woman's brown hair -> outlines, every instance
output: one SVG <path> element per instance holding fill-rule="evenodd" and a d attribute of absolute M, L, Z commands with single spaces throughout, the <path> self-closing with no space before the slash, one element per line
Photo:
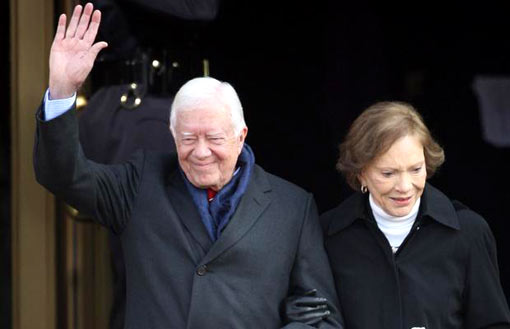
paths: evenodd
<path fill-rule="evenodd" d="M 420 114 L 409 104 L 402 102 L 379 102 L 369 107 L 353 122 L 345 139 L 340 145 L 340 155 L 336 167 L 344 176 L 348 184 L 355 190 L 359 190 L 361 186 L 358 180 L 358 176 L 364 168 L 376 158 L 386 152 L 392 145 L 397 140 L 408 135 L 415 135 L 419 137 L 423 146 L 428 179 L 432 176 L 444 161 L 444 152 L 440 145 L 433 139 Z"/>

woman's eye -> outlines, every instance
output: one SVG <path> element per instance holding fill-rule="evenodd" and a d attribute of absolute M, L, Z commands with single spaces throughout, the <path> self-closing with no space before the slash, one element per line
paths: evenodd
<path fill-rule="evenodd" d="M 421 171 L 422 167 L 420 166 L 421 167 L 414 168 L 413 171 L 415 173 L 419 173 Z"/>

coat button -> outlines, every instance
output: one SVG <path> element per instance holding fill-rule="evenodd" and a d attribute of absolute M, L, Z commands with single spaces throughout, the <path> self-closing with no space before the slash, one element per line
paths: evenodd
<path fill-rule="evenodd" d="M 202 265 L 197 268 L 196 273 L 200 276 L 202 276 L 206 274 L 207 270 L 207 265 Z"/>

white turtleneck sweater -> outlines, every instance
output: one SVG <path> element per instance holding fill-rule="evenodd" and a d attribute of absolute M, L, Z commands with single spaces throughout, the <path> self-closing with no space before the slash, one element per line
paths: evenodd
<path fill-rule="evenodd" d="M 396 217 L 388 214 L 380 207 L 376 204 L 371 194 L 369 196 L 369 202 L 375 219 L 379 228 L 383 233 L 387 239 L 392 249 L 393 253 L 397 253 L 396 252 L 410 231 L 417 216 L 420 204 L 420 197 L 415 203 L 409 214 L 401 217 Z"/>

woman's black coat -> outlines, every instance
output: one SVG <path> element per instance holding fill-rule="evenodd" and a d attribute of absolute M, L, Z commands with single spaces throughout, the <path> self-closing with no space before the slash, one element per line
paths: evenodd
<path fill-rule="evenodd" d="M 351 329 L 396 329 L 425 328 L 429 329 L 488 328 L 510 328 L 510 316 L 506 299 L 500 284 L 495 242 L 489 227 L 483 218 L 458 202 L 452 202 L 441 192 L 428 183 L 423 193 L 418 217 L 411 231 L 397 253 L 393 254 L 390 246 L 383 233 L 379 230 L 371 212 L 367 195 L 356 193 L 336 208 L 322 215 L 321 220 L 326 235 L 325 240 L 345 321 L 345 327 Z"/>

